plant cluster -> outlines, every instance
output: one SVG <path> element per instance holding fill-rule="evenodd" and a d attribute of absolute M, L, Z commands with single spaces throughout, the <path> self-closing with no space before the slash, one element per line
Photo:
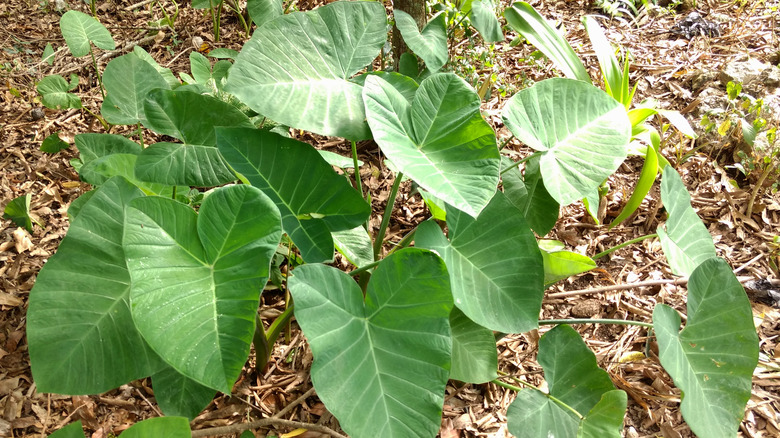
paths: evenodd
<path fill-rule="evenodd" d="M 74 138 L 81 157 L 75 163 L 81 179 L 96 187 L 71 203 L 69 232 L 40 273 L 30 295 L 27 332 L 33 375 L 39 391 L 73 394 L 99 393 L 151 375 L 157 402 L 166 415 L 194 418 L 218 392 L 230 393 L 254 344 L 259 363 L 292 313 L 309 341 L 314 358 L 310 375 L 319 397 L 352 437 L 434 437 L 439 430 L 447 380 L 477 383 L 493 382 L 519 390 L 507 413 L 509 431 L 519 437 L 619 437 L 627 402 L 575 330 L 560 321 L 538 320 L 546 285 L 596 266 L 590 257 L 563 250 L 560 243 L 536 240 L 554 228 L 560 207 L 594 195 L 634 148 L 631 139 L 653 130 L 643 120 L 661 110 L 644 107 L 632 109 L 627 67 L 599 52 L 609 94 L 594 86 L 555 31 L 527 3 L 517 3 L 504 12 L 508 22 L 544 51 L 554 47 L 562 57 L 548 56 L 577 78 L 549 78 L 513 95 L 503 109 L 503 123 L 535 153 L 519 164 L 501 155 L 494 132 L 481 115 L 478 91 L 446 68 L 447 44 L 445 21 L 433 19 L 426 28 L 398 25 L 409 47 L 426 63 L 425 72 L 365 72 L 387 42 L 387 15 L 381 3 L 340 1 L 309 11 L 278 15 L 259 26 L 237 55 L 225 52 L 216 64 L 195 52 L 184 84 L 140 48 L 109 62 L 102 77 L 106 93 L 101 112 L 106 123 L 143 126 L 167 139 L 150 145 L 115 134 L 82 133 Z M 734 436 L 751 393 L 751 376 L 758 359 L 758 342 L 749 302 L 728 264 L 716 256 L 712 239 L 690 205 L 690 197 L 676 171 L 665 166 L 660 191 L 669 219 L 656 231 L 674 274 L 689 276 L 687 321 L 682 331 L 680 314 L 665 304 L 656 305 L 652 322 L 612 321 L 649 327 L 658 343 L 658 359 L 683 392 L 681 412 L 696 434 L 709 437 Z M 352 159 L 335 161 L 342 167 L 359 167 L 355 141 L 372 138 L 397 173 L 379 229 L 371 234 L 365 225 L 372 212 L 358 174 L 339 174 L 318 149 L 285 135 L 287 126 L 351 141 Z M 538 356 L 549 390 L 514 387 L 525 382 L 510 375 L 498 381 L 496 335 L 536 330 L 542 324 L 557 324 L 540 339 Z M 422 222 L 388 253 L 382 248 L 401 179 L 413 179 L 448 233 L 433 219 Z M 258 321 L 259 298 L 269 279 L 291 293 L 289 308 L 266 332 Z M 158 419 L 127 430 L 166 427 L 165 436 L 189 436 L 185 419 Z M 652 183 L 665 160 L 652 140 L 643 148 Z M 358 268 L 347 273 L 329 265 L 337 250 Z M 275 269 L 281 257 L 293 260 L 284 276 Z M 81 436 L 77 426 L 60 436 Z"/>

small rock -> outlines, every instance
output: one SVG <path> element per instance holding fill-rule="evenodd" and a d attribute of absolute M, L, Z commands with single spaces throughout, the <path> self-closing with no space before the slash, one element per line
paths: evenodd
<path fill-rule="evenodd" d="M 744 92 L 753 95 L 761 94 L 763 88 L 774 88 L 780 85 L 780 68 L 776 67 L 753 58 L 747 57 L 730 63 L 726 65 L 719 75 L 719 79 L 725 86 L 729 81 L 741 83 Z"/>
<path fill-rule="evenodd" d="M 44 118 L 45 117 L 45 113 L 43 109 L 39 107 L 37 107 L 32 109 L 31 113 L 31 117 L 33 121 L 36 121 Z"/>
<path fill-rule="evenodd" d="M 574 305 L 571 311 L 572 316 L 579 318 L 589 318 L 595 316 L 601 312 L 601 301 L 594 299 L 590 299 L 581 301 Z"/>

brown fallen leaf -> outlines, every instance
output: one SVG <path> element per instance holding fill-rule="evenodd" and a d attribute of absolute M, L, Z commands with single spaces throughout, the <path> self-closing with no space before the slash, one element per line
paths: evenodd
<path fill-rule="evenodd" d="M 16 252 L 20 254 L 32 248 L 33 244 L 31 240 L 30 235 L 24 228 L 18 227 L 12 234 L 14 239 Z"/>

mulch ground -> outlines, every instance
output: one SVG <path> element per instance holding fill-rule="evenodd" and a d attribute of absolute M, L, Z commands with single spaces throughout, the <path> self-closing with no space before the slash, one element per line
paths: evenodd
<path fill-rule="evenodd" d="M 97 113 L 101 100 L 91 62 L 66 56 L 53 0 L 0 1 L 0 206 L 21 195 L 32 194 L 32 211 L 39 223 L 31 234 L 3 218 L 0 227 L 0 437 L 42 437 L 78 419 L 93 438 L 114 436 L 140 420 L 160 415 L 148 378 L 100 395 L 68 396 L 38 392 L 30 372 L 25 333 L 27 298 L 38 272 L 68 230 L 67 209 L 71 202 L 90 189 L 68 163 L 78 155 L 74 147 L 52 155 L 39 150 L 42 139 L 57 131 L 69 143 L 77 133 L 105 131 L 86 111 L 44 111 L 44 118 L 33 117 L 33 109 L 42 108 L 34 84 L 48 74 L 79 74 L 78 93 L 86 107 Z M 635 22 L 624 18 L 604 22 L 609 39 L 629 50 L 633 58 L 631 83 L 638 82 L 637 101 L 651 96 L 670 109 L 681 110 L 696 127 L 697 95 L 691 84 L 721 70 L 726 63 L 747 54 L 762 61 L 779 63 L 778 2 L 699 0 L 698 9 L 721 22 L 722 37 L 681 39 L 666 33 L 682 15 L 644 11 Z M 680 173 L 692 196 L 692 203 L 712 235 L 718 251 L 743 279 L 777 279 L 780 247 L 773 239 L 780 234 L 780 195 L 765 191 L 757 198 L 753 217 L 743 215 L 756 177 L 746 179 L 729 166 L 735 144 L 723 139 L 703 145 L 675 135 L 668 137 L 664 152 Z M 543 318 L 618 318 L 649 321 L 654 305 L 665 302 L 685 314 L 686 284 L 674 280 L 657 240 L 651 239 L 627 247 L 599 260 L 599 268 L 550 287 L 543 305 Z M 337 423 L 312 391 L 308 371 L 313 358 L 302 334 L 293 323 L 289 337 L 277 342 L 269 366 L 257 371 L 252 356 L 231 395 L 219 395 L 192 423 L 193 429 L 229 427 L 267 417 L 313 423 L 339 431 Z M 624 431 L 625 437 L 692 437 L 679 412 L 680 393 L 654 356 L 626 362 L 625 354 L 644 350 L 648 332 L 638 326 L 575 325 L 615 383 L 630 396 Z M 210 16 L 182 5 L 174 30 L 147 30 L 149 22 L 163 18 L 159 4 L 173 12 L 170 0 L 129 10 L 132 1 L 98 1 L 100 21 L 110 29 L 120 48 L 138 41 L 161 63 L 177 72 L 189 71 L 188 56 L 192 50 L 219 47 L 239 49 L 246 38 L 236 18 L 225 13 L 219 43 L 212 38 Z M 462 72 L 479 87 L 492 74 L 492 89 L 483 110 L 501 138 L 510 136 L 500 120 L 500 109 L 513 92 L 531 82 L 558 75 L 549 64 L 534 57 L 530 46 L 510 47 L 511 34 L 491 52 L 482 44 L 456 43 L 455 50 L 464 58 L 483 56 L 491 61 Z M 753 378 L 753 392 L 739 437 L 780 437 L 780 360 L 780 312 L 768 302 L 752 300 L 760 341 L 761 360 Z M 515 393 L 492 384 L 474 385 L 451 382 L 447 389 L 440 437 L 506 437 L 506 410 Z M 594 224 L 579 202 L 563 209 L 556 229 L 548 237 L 564 241 L 569 249 L 589 255 L 654 231 L 662 217 L 657 185 L 634 217 L 612 230 Z M 564 33 L 597 78 L 597 59 L 579 22 L 581 15 L 599 12 L 588 2 L 580 1 L 530 2 L 547 18 L 563 25 Z M 506 337 L 498 343 L 500 370 L 538 386 L 544 382 L 541 368 L 535 360 L 537 342 L 542 330 Z M 371 223 L 376 228 L 393 180 L 374 146 L 361 147 L 362 178 L 373 194 L 374 216 Z M 405 184 L 395 208 L 389 239 L 396 242 L 428 214 L 418 195 Z M 617 215 L 638 177 L 642 161 L 629 159 L 609 181 L 611 189 L 604 212 L 607 222 Z M 262 317 L 268 322 L 280 313 L 284 295 L 273 291 L 263 295 Z M 303 139 L 333 151 L 348 153 L 347 143 L 306 134 Z M 293 429 L 281 423 L 255 430 L 256 436 L 276 435 Z M 47 42 L 60 49 L 52 66 L 40 61 Z M 508 146 L 518 158 L 531 153 L 523 145 L 512 143 Z M 71 0 L 71 7 L 87 12 L 84 2 Z M 316 6 L 316 2 L 297 3 L 302 11 Z M 113 55 L 98 55 L 101 69 Z M 299 437 L 327 436 L 310 430 Z M 240 435 L 222 428 L 223 437 Z"/>

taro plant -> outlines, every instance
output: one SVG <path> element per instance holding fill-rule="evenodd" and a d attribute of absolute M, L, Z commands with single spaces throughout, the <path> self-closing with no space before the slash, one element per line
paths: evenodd
<path fill-rule="evenodd" d="M 635 212 L 642 200 L 649 192 L 657 174 L 669 163 L 660 151 L 660 138 L 656 130 L 645 121 L 652 116 L 658 114 L 665 117 L 686 136 L 695 138 L 696 134 L 685 119 L 677 112 L 658 108 L 650 101 L 644 102 L 632 109 L 635 86 L 632 90 L 629 84 L 629 56 L 627 52 L 622 67 L 617 59 L 612 47 L 598 23 L 592 16 L 586 16 L 583 21 L 598 58 L 605 91 L 624 106 L 631 122 L 632 139 L 643 140 L 647 147 L 633 141 L 630 153 L 646 157 L 637 185 L 621 212 L 609 226 L 614 227 Z M 508 24 L 546 55 L 563 73 L 566 77 L 590 83 L 591 79 L 584 66 L 568 43 L 532 6 L 525 2 L 517 2 L 505 11 Z M 598 189 L 583 195 L 585 204 L 592 217 L 599 223 L 603 219 L 603 214 L 599 209 L 608 190 L 605 181 Z"/>
<path fill-rule="evenodd" d="M 292 311 L 314 354 L 311 377 L 319 397 L 352 437 L 434 437 L 439 429 L 447 381 L 492 382 L 517 389 L 497 376 L 496 333 L 522 333 L 546 324 L 583 321 L 539 321 L 544 285 L 593 266 L 591 259 L 573 257 L 554 243 L 538 243 L 533 231 L 544 236 L 557 221 L 559 206 L 579 200 L 612 174 L 628 153 L 632 124 L 622 104 L 589 83 L 556 77 L 515 94 L 504 110 L 504 118 L 514 135 L 538 151 L 521 173 L 512 161 L 501 157 L 493 130 L 481 116 L 478 92 L 453 73 L 434 73 L 419 82 L 396 72 L 364 73 L 387 41 L 385 8 L 376 2 L 336 2 L 317 9 L 280 16 L 260 26 L 230 66 L 221 96 L 204 94 L 201 87 L 168 82 L 166 72 L 147 56 L 134 53 L 113 60 L 106 69 L 105 116 L 146 127 L 170 140 L 146 145 L 112 134 L 78 134 L 79 176 L 96 187 L 70 205 L 71 226 L 59 249 L 41 271 L 30 297 L 27 334 L 34 378 L 40 391 L 74 394 L 99 393 L 150 375 L 158 404 L 166 414 L 194 418 L 217 392 L 230 393 L 254 344 L 259 358 L 264 357 Z M 759 351 L 748 300 L 727 263 L 715 258 L 711 238 L 691 207 L 686 189 L 674 170 L 665 169 L 661 193 L 670 216 L 658 234 L 674 271 L 691 276 L 686 327 L 679 332 L 680 317 L 668 306 L 658 305 L 652 322 L 600 321 L 653 327 L 659 346 L 659 359 L 683 392 L 682 413 L 696 434 L 715 437 L 734 435 L 750 393 L 750 379 Z M 595 359 L 574 330 L 562 325 L 544 334 L 538 355 L 550 390 L 522 389 L 508 412 L 510 430 L 518 436 L 619 436 L 627 398 L 596 365 Z M 313 146 L 257 126 L 262 119 L 348 140 L 353 144 L 352 166 L 359 166 L 354 141 L 372 137 L 397 172 L 379 229 L 363 228 L 371 212 L 355 171 L 355 189 Z M 384 237 L 402 178 L 412 179 L 441 209 L 448 233 L 434 220 L 425 221 L 387 252 Z M 300 256 L 279 284 L 291 294 L 290 309 L 265 333 L 258 321 L 258 304 L 281 242 Z M 357 266 L 348 273 L 329 265 L 337 250 Z M 182 194 L 195 189 L 203 198 L 195 209 Z"/>

